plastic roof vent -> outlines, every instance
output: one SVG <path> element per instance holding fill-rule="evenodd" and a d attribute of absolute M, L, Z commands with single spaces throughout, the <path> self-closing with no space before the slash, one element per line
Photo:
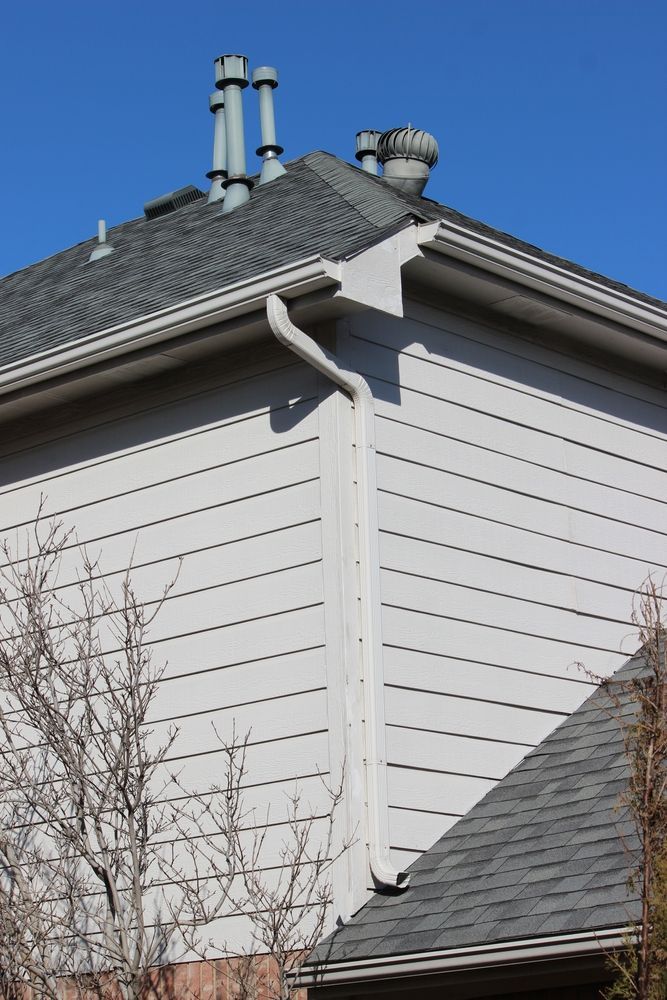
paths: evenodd
<path fill-rule="evenodd" d="M 145 203 L 144 208 L 144 212 L 146 219 L 153 219 L 168 214 L 173 211 L 184 206 L 205 198 L 205 193 L 192 185 L 190 185 L 166 194 Z"/>

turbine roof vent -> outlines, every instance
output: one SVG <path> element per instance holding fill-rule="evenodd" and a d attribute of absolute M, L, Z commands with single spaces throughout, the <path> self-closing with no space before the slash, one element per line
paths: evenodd
<path fill-rule="evenodd" d="M 146 219 L 154 219 L 170 213 L 184 206 L 198 201 L 206 197 L 204 192 L 192 185 L 175 190 L 145 203 L 144 212 Z"/>
<path fill-rule="evenodd" d="M 377 149 L 378 160 L 383 166 L 383 177 L 388 183 L 410 194 L 421 195 L 428 180 L 431 168 L 437 163 L 439 151 L 437 142 L 431 134 L 408 125 L 384 132 L 379 139 Z"/>
<path fill-rule="evenodd" d="M 422 130 L 414 129 L 410 125 L 385 131 L 379 138 L 377 148 L 378 158 L 383 165 L 388 159 L 401 158 L 414 159 L 424 162 L 430 169 L 437 163 L 439 151 L 437 142 L 432 135 Z"/>

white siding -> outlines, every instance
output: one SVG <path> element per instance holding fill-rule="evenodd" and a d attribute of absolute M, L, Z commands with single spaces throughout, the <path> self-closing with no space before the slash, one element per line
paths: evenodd
<path fill-rule="evenodd" d="M 370 382 L 376 402 L 391 844 L 396 865 L 409 864 L 588 695 L 591 685 L 576 663 L 606 675 L 631 651 L 631 595 L 653 565 L 661 576 L 667 566 L 667 412 L 663 395 L 654 389 L 462 319 L 415 305 L 404 321 L 365 312 L 352 319 L 350 337 L 338 347 Z M 284 352 L 268 352 L 264 361 L 237 358 L 228 367 L 192 375 L 180 387 L 172 374 L 142 390 L 92 405 L 67 422 L 34 428 L 0 447 L 0 526 L 9 536 L 31 523 L 42 495 L 46 510 L 74 527 L 114 587 L 132 556 L 137 592 L 155 602 L 183 556 L 181 573 L 152 631 L 155 658 L 168 664 L 153 710 L 156 740 L 174 723 L 182 729 L 167 767 L 200 789 L 219 779 L 223 760 L 213 731 L 251 730 L 247 781 L 249 806 L 271 809 L 278 844 L 287 790 L 298 780 L 318 816 L 327 806 L 319 776 L 346 768 L 348 799 L 341 813 L 341 837 L 357 830 L 355 845 L 339 868 L 336 904 L 342 914 L 357 909 L 367 876 L 363 825 L 364 789 L 350 402 Z M 64 558 L 60 584 L 72 587 L 77 564 L 74 540 Z"/>
<path fill-rule="evenodd" d="M 45 516 L 56 515 L 100 561 L 100 568 L 113 591 L 132 556 L 134 585 L 142 601 L 156 601 L 177 567 L 177 556 L 184 559 L 180 574 L 151 630 L 154 660 L 169 663 L 152 710 L 152 739 L 162 744 L 174 723 L 180 731 L 164 773 L 178 772 L 182 783 L 202 790 L 221 779 L 224 760 L 214 729 L 223 737 L 250 732 L 246 779 L 249 806 L 272 811 L 273 823 L 284 821 L 286 793 L 303 781 L 304 806 L 312 800 L 316 814 L 328 812 L 320 776 L 328 774 L 329 760 L 320 512 L 318 386 L 314 372 L 269 351 L 266 362 L 237 359 L 228 372 L 206 373 L 185 383 L 182 389 L 153 390 L 143 403 L 142 389 L 119 407 L 112 399 L 103 406 L 90 405 L 85 418 L 5 444 L 0 485 L 1 534 L 19 538 L 35 516 L 41 495 L 45 497 Z M 74 538 L 64 557 L 60 581 L 65 599 L 75 599 L 77 556 Z M 278 826 L 268 841 L 275 856 L 286 828 Z"/>
<path fill-rule="evenodd" d="M 465 811 L 587 696 L 590 686 L 577 661 L 598 674 L 608 675 L 633 649 L 630 615 L 633 593 L 652 567 L 661 578 L 667 566 L 667 400 L 658 390 L 539 346 L 415 303 L 404 321 L 368 312 L 353 319 L 346 348 L 349 363 L 367 378 L 376 398 L 387 727 L 392 842 L 396 863 L 404 863 Z"/>

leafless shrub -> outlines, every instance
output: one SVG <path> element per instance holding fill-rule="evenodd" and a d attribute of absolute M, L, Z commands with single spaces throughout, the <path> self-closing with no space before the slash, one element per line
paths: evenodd
<path fill-rule="evenodd" d="M 147 635 L 176 581 L 170 583 L 150 609 L 138 599 L 127 571 L 115 596 L 83 549 L 77 585 L 59 588 L 59 570 L 72 538 L 59 524 L 38 519 L 22 546 L 3 545 L 4 568 L 0 569 L 0 996 L 5 1000 L 62 1000 L 65 985 L 87 1000 L 138 1000 L 165 992 L 157 967 L 189 955 L 205 955 L 201 929 L 232 908 L 247 917 L 254 930 L 253 948 L 265 953 L 270 974 L 259 977 L 250 955 L 236 955 L 229 968 L 237 998 L 289 997 L 288 974 L 322 934 L 331 900 L 331 866 L 345 847 L 333 848 L 333 815 L 342 797 L 342 786 L 328 789 L 329 807 L 322 832 L 296 789 L 289 801 L 278 870 L 266 873 L 261 864 L 267 829 L 243 805 L 247 739 L 220 740 L 224 762 L 220 784 L 203 792 L 184 788 L 169 761 L 179 732 L 172 727 L 158 745 L 150 726 L 150 712 L 165 666 L 154 664 Z"/>
<path fill-rule="evenodd" d="M 234 789 L 241 788 L 246 772 L 246 750 L 250 734 L 241 740 L 235 735 L 227 744 L 218 736 L 226 761 L 224 769 L 228 785 L 215 788 L 213 797 L 196 795 L 201 817 L 207 814 L 208 822 L 199 824 L 215 831 L 215 837 L 203 837 L 210 871 L 222 871 L 224 888 L 236 912 L 246 917 L 252 928 L 252 940 L 247 951 L 237 955 L 228 969 L 233 991 L 239 1000 L 255 1000 L 258 996 L 270 1000 L 286 1000 L 293 995 L 292 976 L 324 933 L 332 902 L 332 874 L 334 865 L 350 846 L 348 842 L 336 844 L 334 838 L 334 818 L 343 798 L 344 776 L 334 788 L 321 778 L 325 796 L 325 811 L 319 816 L 310 803 L 305 803 L 297 786 L 286 798 L 286 815 L 278 865 L 267 865 L 265 846 L 271 815 L 243 809 L 243 795 L 234 797 Z M 211 940 L 203 948 L 199 941 L 191 939 L 191 947 L 206 961 L 214 961 L 221 951 Z M 232 818 L 221 814 L 231 802 L 237 811 Z M 258 971 L 257 955 L 266 956 L 262 975 Z M 216 856 L 224 850 L 225 854 L 222 865 L 216 863 Z M 220 838 L 219 833 L 223 828 L 231 832 L 229 837 Z M 230 882 L 226 872 L 233 872 L 236 877 Z"/>
<path fill-rule="evenodd" d="M 620 726 L 629 769 L 627 786 L 620 796 L 619 806 L 625 810 L 634 826 L 637 846 L 627 846 L 629 868 L 628 889 L 640 899 L 642 917 L 632 924 L 623 950 L 608 957 L 616 978 L 605 994 L 606 1000 L 664 1000 L 667 995 L 667 665 L 665 649 L 664 595 L 653 579 L 649 578 L 636 596 L 632 619 L 637 629 L 645 666 L 627 679 L 614 678 L 602 682 L 610 699 L 611 713 Z"/>

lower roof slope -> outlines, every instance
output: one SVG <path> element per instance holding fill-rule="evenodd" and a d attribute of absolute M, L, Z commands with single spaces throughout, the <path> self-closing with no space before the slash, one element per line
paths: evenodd
<path fill-rule="evenodd" d="M 628 772 L 621 731 L 607 688 L 602 686 L 437 842 L 410 867 L 410 888 L 399 894 L 374 896 L 345 926 L 321 943 L 309 959 L 308 965 L 455 948 L 625 925 L 639 916 L 638 902 L 628 896 L 626 885 L 630 852 L 636 844 L 633 826 L 626 812 L 619 808 L 619 794 L 626 785 Z M 626 680 L 644 664 L 637 655 L 615 674 L 611 682 Z M 634 710 L 628 698 L 623 716 L 631 719 Z"/>

